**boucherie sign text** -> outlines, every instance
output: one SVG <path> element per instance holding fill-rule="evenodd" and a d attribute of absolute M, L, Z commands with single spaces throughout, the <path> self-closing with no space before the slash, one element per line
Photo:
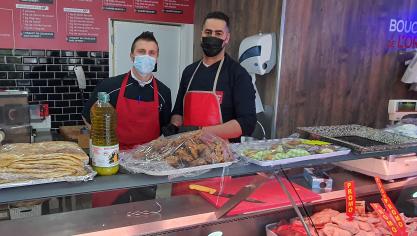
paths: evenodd
<path fill-rule="evenodd" d="M 417 48 L 417 21 L 408 20 L 400 19 L 390 19 L 389 26 L 390 38 L 388 42 L 388 48 L 400 49 Z"/>

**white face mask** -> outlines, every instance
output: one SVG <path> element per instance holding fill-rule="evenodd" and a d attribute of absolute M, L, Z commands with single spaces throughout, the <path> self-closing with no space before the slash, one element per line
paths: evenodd
<path fill-rule="evenodd" d="M 155 68 L 156 60 L 155 58 L 148 55 L 138 55 L 137 57 L 136 55 L 133 63 L 134 67 L 139 74 L 143 77 L 145 77 L 149 75 L 154 69 Z"/>

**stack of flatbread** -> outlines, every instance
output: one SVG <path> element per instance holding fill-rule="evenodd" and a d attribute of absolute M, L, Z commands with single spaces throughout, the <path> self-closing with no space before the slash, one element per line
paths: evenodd
<path fill-rule="evenodd" d="M 84 167 L 88 162 L 88 157 L 80 147 L 76 143 L 59 141 L 52 142 L 47 142 L 30 144 L 24 143 L 9 144 L 0 147 L 0 184 L 17 182 L 40 179 L 45 179 L 72 176 L 82 176 L 87 174 L 87 173 Z"/>

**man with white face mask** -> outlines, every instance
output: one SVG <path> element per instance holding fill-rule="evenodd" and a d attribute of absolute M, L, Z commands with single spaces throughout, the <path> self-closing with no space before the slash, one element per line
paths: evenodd
<path fill-rule="evenodd" d="M 117 129 L 117 133 L 119 140 L 119 145 L 121 150 L 131 148 L 136 145 L 149 142 L 159 137 L 161 127 L 168 124 L 170 119 L 171 103 L 171 96 L 169 88 L 153 76 L 152 72 L 156 67 L 159 50 L 158 44 L 152 32 L 144 32 L 133 41 L 131 48 L 130 57 L 132 61 L 132 67 L 130 71 L 124 74 L 103 80 L 94 90 L 84 108 L 82 114 L 86 122 L 90 124 L 90 110 L 92 106 L 97 100 L 97 92 L 104 92 L 110 93 L 110 102 L 115 108 L 118 116 Z"/>
<path fill-rule="evenodd" d="M 110 102 L 116 110 L 117 116 L 117 132 L 120 150 L 129 149 L 136 145 L 149 142 L 159 137 L 161 133 L 161 127 L 168 124 L 170 120 L 171 106 L 171 98 L 170 89 L 165 85 L 154 77 L 152 73 L 156 67 L 159 51 L 158 44 L 152 32 L 144 32 L 132 42 L 130 55 L 132 66 L 131 70 L 127 73 L 103 80 L 95 89 L 92 93 L 82 112 L 84 121 L 89 125 L 90 121 L 90 110 L 92 106 L 97 100 L 97 96 L 98 92 L 106 92 L 110 94 Z M 131 189 L 128 191 L 123 189 L 102 193 L 96 193 L 92 195 L 92 203 L 93 207 L 99 207 L 108 205 L 133 201 L 145 200 L 154 198 L 156 189 L 155 187 L 144 187 L 146 188 Z"/>

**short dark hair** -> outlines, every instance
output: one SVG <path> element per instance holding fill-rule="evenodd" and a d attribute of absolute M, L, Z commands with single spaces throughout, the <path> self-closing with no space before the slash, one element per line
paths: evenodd
<path fill-rule="evenodd" d="M 226 22 L 226 26 L 230 29 L 230 25 L 229 18 L 226 14 L 220 11 L 215 11 L 207 14 L 203 22 L 203 27 L 204 25 L 208 19 L 217 19 L 222 20 Z"/>
<path fill-rule="evenodd" d="M 135 43 L 139 40 L 141 40 L 155 42 L 158 48 L 158 52 L 159 50 L 159 46 L 157 41 L 155 37 L 154 36 L 153 32 L 147 31 L 145 31 L 140 34 L 140 35 L 135 38 L 131 46 L 131 53 L 133 53 L 135 48 Z"/>

